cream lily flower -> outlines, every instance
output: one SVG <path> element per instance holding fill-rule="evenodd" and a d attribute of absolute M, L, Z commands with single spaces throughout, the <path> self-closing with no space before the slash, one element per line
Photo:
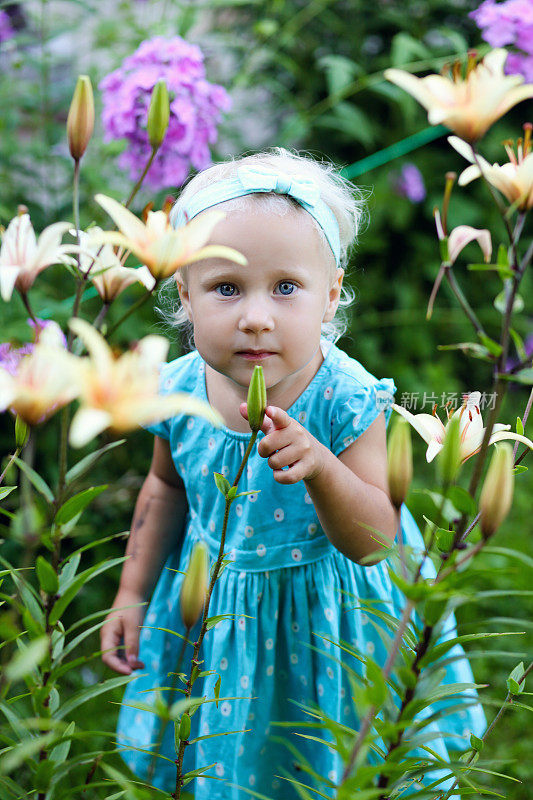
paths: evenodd
<path fill-rule="evenodd" d="M 448 257 L 446 261 L 453 265 L 461 252 L 471 241 L 477 241 L 482 251 L 485 262 L 489 263 L 492 253 L 492 244 L 490 231 L 487 229 L 477 229 L 471 226 L 465 225 L 458 226 L 452 230 L 448 236 L 445 234 L 439 210 L 435 207 L 434 215 L 439 241 L 447 241 Z"/>
<path fill-rule="evenodd" d="M 463 186 L 482 175 L 512 204 L 516 203 L 521 212 L 533 208 L 533 153 L 531 149 L 531 124 L 526 124 L 525 129 L 525 136 L 523 142 L 519 138 L 516 155 L 513 150 L 511 142 L 505 142 L 505 148 L 509 157 L 509 162 L 501 165 L 495 163 L 491 165 L 481 155 L 476 157 L 478 163 L 474 163 L 474 157 L 471 147 L 459 137 L 448 137 L 449 142 L 455 150 L 473 164 L 461 173 L 458 183 Z"/>
<path fill-rule="evenodd" d="M 461 464 L 480 451 L 485 431 L 479 405 L 481 396 L 480 392 L 472 392 L 464 396 L 463 405 L 450 416 L 445 426 L 438 416 L 423 413 L 414 415 L 405 408 L 396 404 L 392 404 L 392 408 L 409 422 L 428 444 L 426 455 L 427 462 L 431 462 L 443 447 L 444 439 L 449 422 L 452 417 L 459 417 L 460 425 L 461 451 Z M 510 431 L 511 425 L 496 423 L 493 428 L 489 441 L 489 445 L 505 439 L 511 439 L 519 441 L 533 449 L 533 442 L 526 437 Z"/>
<path fill-rule="evenodd" d="M 177 413 L 203 416 L 216 426 L 220 426 L 223 421 L 220 415 L 206 403 L 186 393 L 178 393 L 162 396 L 158 395 L 158 368 L 160 363 L 166 359 L 169 343 L 163 336 L 149 335 L 138 342 L 136 348 L 116 357 L 103 337 L 86 321 L 76 318 L 69 322 L 70 329 L 83 341 L 89 352 L 89 357 L 78 358 L 78 374 L 81 406 L 74 416 L 70 428 L 69 441 L 73 447 L 81 447 L 105 429 L 110 428 L 117 432 L 129 431 L 139 426 L 167 419 Z"/>
<path fill-rule="evenodd" d="M 150 291 L 154 288 L 156 281 L 146 266 L 135 268 L 126 268 L 124 263 L 130 253 L 121 249 L 117 253 L 109 243 L 102 244 L 100 238 L 103 231 L 95 225 L 88 233 L 80 232 L 80 268 L 85 275 L 89 271 L 89 277 L 104 303 L 109 304 L 124 290 L 134 282 L 140 282 Z"/>
<path fill-rule="evenodd" d="M 461 65 L 457 61 L 452 67 L 452 78 L 434 74 L 421 78 L 399 69 L 388 69 L 383 73 L 386 79 L 399 86 L 413 96 L 428 112 L 428 120 L 431 125 L 443 124 L 459 135 L 464 140 L 473 142 L 481 138 L 491 125 L 518 103 L 533 96 L 533 84 L 522 84 L 524 79 L 521 75 L 504 75 L 503 68 L 508 55 L 506 49 L 498 48 L 489 52 L 481 62 L 476 65 L 474 55 L 469 57 L 465 79 L 461 75 Z"/>
<path fill-rule="evenodd" d="M 61 244 L 62 235 L 70 229 L 70 224 L 63 222 L 54 223 L 43 231 L 37 240 L 30 219 L 29 214 L 24 212 L 20 214 L 11 221 L 2 236 L 2 242 L 0 250 L 0 293 L 4 301 L 10 301 L 14 287 L 24 294 L 30 289 L 39 273 L 51 264 L 71 262 L 64 254 L 70 251 L 70 246 Z"/>
<path fill-rule="evenodd" d="M 142 264 L 147 266 L 154 278 L 161 280 L 174 274 L 179 268 L 204 258 L 219 257 L 230 260 L 245 266 L 247 262 L 242 254 L 230 247 L 213 245 L 205 246 L 216 224 L 226 215 L 219 211 L 206 211 L 181 228 L 175 229 L 170 225 L 168 211 L 148 211 L 146 224 L 118 202 L 102 194 L 97 194 L 94 199 L 108 212 L 121 232 L 103 232 L 99 240 L 126 248 L 139 258 Z"/>
<path fill-rule="evenodd" d="M 50 326 L 42 330 L 38 341 L 30 354 L 22 356 L 15 375 L 11 375 L 6 369 L 0 368 L 0 412 L 8 409 L 19 416 L 29 425 L 35 425 L 46 420 L 59 409 L 73 400 L 78 395 L 78 385 L 76 379 L 76 359 L 63 348 L 61 329 Z"/>

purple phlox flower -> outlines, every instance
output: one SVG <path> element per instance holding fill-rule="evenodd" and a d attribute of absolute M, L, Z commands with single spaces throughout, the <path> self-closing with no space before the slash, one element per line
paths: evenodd
<path fill-rule="evenodd" d="M 533 355 L 533 332 L 526 337 L 524 341 L 524 349 L 527 358 Z M 507 371 L 518 365 L 520 363 L 520 359 L 516 358 L 507 358 L 505 365 L 505 371 Z"/>
<path fill-rule="evenodd" d="M 10 17 L 4 10 L 0 10 L 0 43 L 8 40 L 14 37 L 15 32 L 11 24 Z"/>
<path fill-rule="evenodd" d="M 505 74 L 522 74 L 526 82 L 532 81 L 533 72 L 533 0 L 508 0 L 498 3 L 493 0 L 485 0 L 480 6 L 469 14 L 481 30 L 483 39 L 493 47 L 499 47 L 511 45 L 517 48 L 520 52 L 516 53 L 510 52 L 506 61 Z"/>
<path fill-rule="evenodd" d="M 6 370 L 9 374 L 14 375 L 17 373 L 20 362 L 23 357 L 32 353 L 35 346 L 41 339 L 43 331 L 47 330 L 46 339 L 51 344 L 66 347 L 67 341 L 59 325 L 54 320 L 45 320 L 37 318 L 35 322 L 30 317 L 26 320 L 34 332 L 34 342 L 25 344 L 18 347 L 8 343 L 0 343 L 0 367 Z"/>
<path fill-rule="evenodd" d="M 104 141 L 126 138 L 128 145 L 118 159 L 119 168 L 127 170 L 131 179 L 138 179 L 151 153 L 146 126 L 152 91 L 158 80 L 165 80 L 169 92 L 170 106 L 169 126 L 164 140 L 146 176 L 147 183 L 154 189 L 182 186 L 192 168 L 199 170 L 204 169 L 212 163 L 209 145 L 217 141 L 217 126 L 223 113 L 231 108 L 231 100 L 224 87 L 206 81 L 203 53 L 198 46 L 187 42 L 179 36 L 169 38 L 158 36 L 142 42 L 134 53 L 125 59 L 121 66 L 106 76 L 99 84 L 103 96 Z"/>
<path fill-rule="evenodd" d="M 31 354 L 33 352 L 34 344 L 29 343 L 20 347 L 15 347 L 8 343 L 2 343 L 0 346 L 0 368 L 4 369 L 10 374 L 14 376 L 17 372 L 19 364 L 23 356 Z"/>
<path fill-rule="evenodd" d="M 426 191 L 422 174 L 416 166 L 411 163 L 407 163 L 401 168 L 400 172 L 391 176 L 392 185 L 397 194 L 405 197 L 414 203 L 422 202 L 426 196 Z"/>

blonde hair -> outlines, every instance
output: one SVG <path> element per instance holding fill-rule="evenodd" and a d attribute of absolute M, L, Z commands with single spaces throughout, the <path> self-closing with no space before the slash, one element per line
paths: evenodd
<path fill-rule="evenodd" d="M 340 247 L 340 259 L 339 266 L 346 270 L 358 234 L 366 218 L 365 193 L 338 174 L 337 167 L 330 162 L 316 160 L 304 154 L 293 152 L 281 147 L 273 147 L 267 151 L 225 161 L 214 165 L 194 175 L 183 188 L 170 213 L 170 220 L 173 224 L 177 217 L 196 193 L 212 183 L 232 176 L 240 165 L 263 166 L 278 170 L 287 174 L 302 174 L 316 181 L 320 190 L 321 197 L 333 212 L 339 225 Z M 306 212 L 304 208 L 289 196 L 270 193 L 255 193 L 221 203 L 225 211 L 240 211 L 250 207 L 251 202 L 257 210 L 281 216 L 290 213 L 305 213 L 314 224 L 329 257 L 331 278 L 335 276 L 336 265 L 323 230 L 313 217 Z M 155 309 L 170 327 L 182 331 L 186 346 L 194 348 L 193 327 L 179 301 L 175 277 L 171 276 L 160 285 L 157 298 L 165 307 Z M 354 302 L 355 294 L 352 289 L 343 283 L 339 305 L 335 318 L 322 324 L 322 336 L 335 343 L 345 332 L 348 327 L 346 309 Z M 186 286 L 188 269 L 180 269 L 180 277 Z"/>

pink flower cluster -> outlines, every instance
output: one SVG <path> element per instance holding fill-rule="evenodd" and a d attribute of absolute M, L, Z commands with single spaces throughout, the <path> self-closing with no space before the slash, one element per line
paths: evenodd
<path fill-rule="evenodd" d="M 118 166 L 129 171 L 130 178 L 137 179 L 145 167 L 151 152 L 146 126 L 152 90 L 159 79 L 166 81 L 170 99 L 170 119 L 167 134 L 146 176 L 147 183 L 154 189 L 182 186 L 192 168 L 200 170 L 212 164 L 209 145 L 217 141 L 217 125 L 223 112 L 231 108 L 231 100 L 224 87 L 208 82 L 205 77 L 204 56 L 199 47 L 178 36 L 170 38 L 159 36 L 142 42 L 138 49 L 117 69 L 105 77 L 98 86 L 103 92 L 104 141 L 126 138 L 129 146 L 118 158 Z"/>
<path fill-rule="evenodd" d="M 9 15 L 3 10 L 0 10 L 0 43 L 14 37 L 15 33 L 12 27 Z"/>
<path fill-rule="evenodd" d="M 522 74 L 526 82 L 533 82 L 533 0 L 507 0 L 498 4 L 493 0 L 485 0 L 480 6 L 469 14 L 481 30 L 483 38 L 493 47 L 502 47 L 513 44 L 520 52 L 513 52 L 509 53 L 504 71 L 508 74 Z"/>
<path fill-rule="evenodd" d="M 37 318 L 35 323 L 32 319 L 27 319 L 27 322 L 34 331 L 34 342 L 25 344 L 19 347 L 15 347 L 9 343 L 0 343 L 0 369 L 3 369 L 13 376 L 17 374 L 19 364 L 23 357 L 32 353 L 35 345 L 39 342 L 42 331 L 48 328 L 53 328 L 58 341 L 66 348 L 67 342 L 65 337 L 57 323 L 51 320 L 45 320 Z"/>

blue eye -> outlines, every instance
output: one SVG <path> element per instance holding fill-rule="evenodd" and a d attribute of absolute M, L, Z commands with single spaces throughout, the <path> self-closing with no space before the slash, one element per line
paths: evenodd
<path fill-rule="evenodd" d="M 226 293 L 223 290 L 228 288 L 233 289 L 235 288 L 233 284 L 227 283 L 223 283 L 225 284 L 219 284 L 216 288 L 216 290 L 220 290 L 221 295 L 225 297 L 230 297 L 234 294 Z"/>
<path fill-rule="evenodd" d="M 290 281 L 282 281 L 279 285 L 281 294 L 287 296 L 293 293 L 293 291 L 296 287 L 295 288 L 295 284 Z M 285 291 L 284 292 L 283 287 L 287 288 L 291 291 Z"/>

